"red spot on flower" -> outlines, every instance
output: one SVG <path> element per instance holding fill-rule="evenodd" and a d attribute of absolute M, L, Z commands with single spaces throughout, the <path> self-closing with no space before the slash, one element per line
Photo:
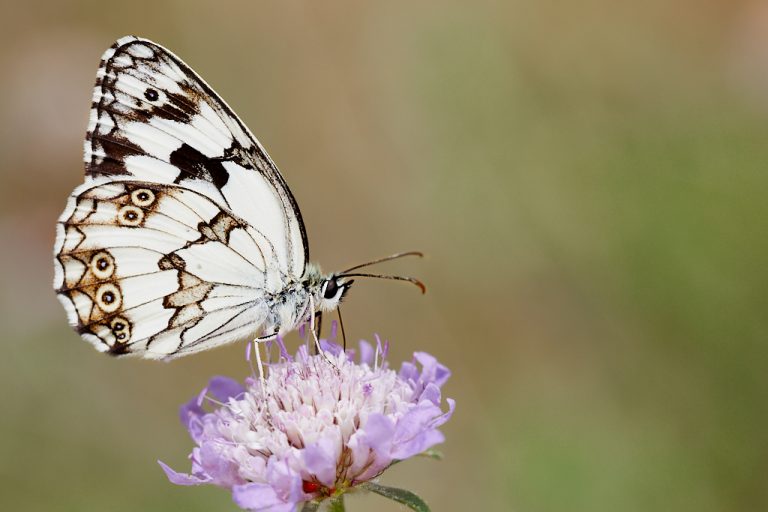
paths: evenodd
<path fill-rule="evenodd" d="M 303 481 L 302 487 L 304 492 L 308 494 L 312 494 L 317 492 L 320 491 L 321 487 L 322 487 L 320 483 L 309 481 Z"/>

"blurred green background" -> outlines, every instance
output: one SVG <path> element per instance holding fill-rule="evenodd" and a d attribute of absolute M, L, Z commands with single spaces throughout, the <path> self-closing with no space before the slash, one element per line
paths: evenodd
<path fill-rule="evenodd" d="M 381 483 L 409 488 L 425 497 L 435 510 L 596 511 L 723 511 L 768 509 L 768 200 L 768 6 L 763 1 L 693 0 L 610 1 L 283 1 L 65 2 L 3 2 L 0 18 L 0 241 L 2 353 L 0 357 L 0 509 L 44 511 L 235 510 L 226 491 L 215 488 L 183 488 L 169 485 L 155 461 L 159 458 L 182 470 L 192 444 L 177 419 L 177 409 L 215 374 L 246 375 L 242 344 L 166 364 L 104 357 L 73 334 L 51 289 L 54 223 L 71 189 L 82 181 L 81 149 L 95 72 L 102 52 L 123 34 L 142 35 L 170 48 L 197 70 L 232 105 L 270 151 L 302 206 L 314 259 L 332 270 L 400 250 L 423 249 L 428 259 L 392 263 L 389 270 L 420 276 L 429 285 L 428 295 L 388 282 L 360 282 L 343 308 L 349 337 L 357 339 L 378 332 L 393 342 L 393 361 L 408 358 L 413 350 L 429 350 L 454 371 L 444 393 L 459 402 L 454 418 L 446 426 L 445 461 L 417 460 L 396 466 Z M 376 496 L 351 497 L 349 510 L 390 511 L 398 507 Z"/>

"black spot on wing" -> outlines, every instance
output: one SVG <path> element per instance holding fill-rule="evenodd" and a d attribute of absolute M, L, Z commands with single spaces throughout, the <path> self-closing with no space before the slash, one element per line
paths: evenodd
<path fill-rule="evenodd" d="M 90 176 L 102 176 L 125 175 L 130 174 L 125 165 L 126 156 L 145 153 L 139 147 L 126 139 L 115 134 L 105 135 L 98 135 L 92 134 L 90 138 L 91 140 L 93 155 L 90 161 L 86 163 L 86 174 Z"/>
<path fill-rule="evenodd" d="M 263 162 L 258 159 L 260 158 L 255 146 L 251 146 L 247 149 L 242 146 L 238 142 L 233 140 L 232 144 L 224 151 L 224 160 L 231 161 L 246 169 L 253 170 L 254 168 L 254 162 L 263 164 Z"/>
<path fill-rule="evenodd" d="M 115 357 L 125 355 L 131 352 L 129 344 L 125 343 L 116 343 L 112 345 L 109 345 L 108 354 Z"/>
<path fill-rule="evenodd" d="M 162 270 L 184 270 L 186 267 L 186 261 L 180 256 L 174 252 L 163 256 L 158 263 L 158 267 Z"/>
<path fill-rule="evenodd" d="M 193 178 L 204 180 L 213 183 L 216 187 L 220 189 L 225 186 L 229 178 L 229 174 L 223 166 L 221 158 L 209 158 L 196 149 L 184 142 L 181 147 L 171 153 L 170 158 L 170 163 L 183 171 L 177 178 L 176 183 L 184 179 Z"/>
<path fill-rule="evenodd" d="M 194 243 L 206 243 L 206 241 L 217 241 L 229 246 L 231 232 L 235 229 L 240 228 L 245 228 L 247 225 L 239 221 L 227 213 L 220 211 L 208 223 L 202 222 L 198 223 L 198 230 L 202 236 Z"/>
<path fill-rule="evenodd" d="M 197 95 L 194 90 L 182 83 L 177 84 L 185 89 L 186 94 L 175 93 L 165 90 L 165 101 L 160 105 L 154 106 L 151 110 L 151 115 L 162 118 L 182 123 L 190 123 L 194 115 L 199 114 L 198 104 L 195 99 Z M 155 99 L 157 96 L 157 91 L 153 89 Z M 145 92 L 145 97 L 149 98 Z"/>

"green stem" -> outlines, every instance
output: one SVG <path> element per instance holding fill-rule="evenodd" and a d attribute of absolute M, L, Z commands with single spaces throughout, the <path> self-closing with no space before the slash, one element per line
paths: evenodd
<path fill-rule="evenodd" d="M 343 494 L 330 499 L 329 503 L 328 512 L 345 512 L 344 502 L 343 498 Z"/>
<path fill-rule="evenodd" d="M 317 512 L 319 508 L 320 502 L 318 501 L 308 501 L 310 502 L 306 502 L 302 508 L 302 512 Z"/>

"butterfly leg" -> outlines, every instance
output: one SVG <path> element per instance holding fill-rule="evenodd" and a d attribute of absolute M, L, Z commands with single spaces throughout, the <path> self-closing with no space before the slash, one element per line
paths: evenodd
<path fill-rule="evenodd" d="M 309 299 L 310 321 L 310 330 L 314 339 L 317 353 L 324 353 L 320 345 L 319 340 L 318 333 L 316 327 L 316 322 L 315 322 L 317 315 L 315 311 L 315 307 L 313 298 L 310 294 Z"/>
<path fill-rule="evenodd" d="M 278 334 L 277 330 L 273 333 L 268 335 L 264 335 L 256 338 L 252 341 L 259 343 L 269 341 L 276 339 L 278 335 Z"/>
<path fill-rule="evenodd" d="M 266 398 L 266 381 L 265 379 L 263 365 L 260 352 L 260 343 L 264 342 L 269 341 L 276 338 L 278 334 L 277 332 L 268 335 L 264 335 L 254 339 L 253 343 L 257 361 L 259 376 L 262 388 L 262 392 Z"/>
<path fill-rule="evenodd" d="M 322 320 L 323 316 L 322 311 L 318 311 L 314 313 L 316 327 L 315 338 L 318 339 L 321 337 L 322 329 Z M 315 355 L 318 354 L 317 349 L 317 345 L 314 350 Z"/>

